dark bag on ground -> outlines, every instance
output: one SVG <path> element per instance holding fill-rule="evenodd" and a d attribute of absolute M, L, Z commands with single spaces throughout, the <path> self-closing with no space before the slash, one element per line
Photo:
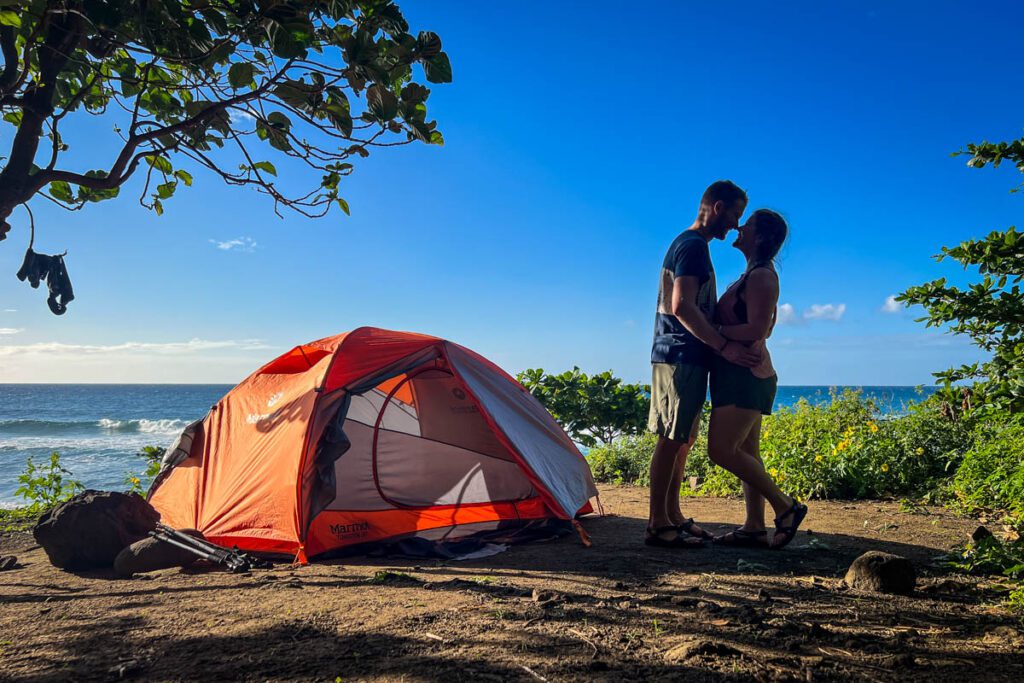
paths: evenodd
<path fill-rule="evenodd" d="M 33 528 L 33 536 L 46 553 L 52 564 L 62 569 L 81 570 L 111 567 L 118 554 L 129 545 L 147 537 L 148 533 L 156 528 L 160 515 L 147 501 L 137 494 L 87 490 L 44 514 Z"/>

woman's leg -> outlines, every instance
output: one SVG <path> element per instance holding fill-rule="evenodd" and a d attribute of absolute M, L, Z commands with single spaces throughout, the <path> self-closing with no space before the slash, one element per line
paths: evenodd
<path fill-rule="evenodd" d="M 793 504 L 793 499 L 782 492 L 765 470 L 759 458 L 743 452 L 742 448 L 753 428 L 760 420 L 760 413 L 755 410 L 742 409 L 735 406 L 721 406 L 713 409 L 709 429 L 709 456 L 712 461 L 734 474 L 755 491 L 763 496 L 772 506 L 777 518 L 783 516 Z"/>
<path fill-rule="evenodd" d="M 741 528 L 747 531 L 761 531 L 765 529 L 765 522 L 764 513 L 765 499 L 754 487 L 744 481 L 742 484 L 744 495 L 746 514 L 745 522 Z M 761 415 L 758 415 L 746 438 L 740 446 L 740 452 L 761 461 L 760 449 Z"/>

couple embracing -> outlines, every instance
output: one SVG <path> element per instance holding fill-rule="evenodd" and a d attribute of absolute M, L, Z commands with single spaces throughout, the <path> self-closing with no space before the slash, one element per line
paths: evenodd
<path fill-rule="evenodd" d="M 765 344 L 775 324 L 780 282 L 773 263 L 787 236 L 788 225 L 777 212 L 758 208 L 740 225 L 748 204 L 747 193 L 730 181 L 718 181 L 709 186 L 703 195 L 696 221 L 673 241 L 665 257 L 660 280 L 652 358 L 652 384 L 649 429 L 659 435 L 650 470 L 650 511 L 645 540 L 646 545 L 673 548 L 698 548 L 707 540 L 721 545 L 781 548 L 791 541 L 807 513 L 807 507 L 782 491 L 764 468 L 759 449 L 762 415 L 770 415 L 777 387 L 777 377 Z M 687 456 L 696 439 L 709 384 L 712 408 L 708 431 L 709 459 L 738 477 L 742 482 L 746 508 L 745 524 L 717 538 L 680 512 L 680 492 Z M 723 240 L 734 229 L 738 234 L 733 244 L 747 258 L 745 272 L 718 297 L 708 242 L 714 239 Z M 765 501 L 774 509 L 774 529 L 770 535 L 765 524 Z"/>

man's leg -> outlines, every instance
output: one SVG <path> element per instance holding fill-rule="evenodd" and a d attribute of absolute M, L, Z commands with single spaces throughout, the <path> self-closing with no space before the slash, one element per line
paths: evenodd
<path fill-rule="evenodd" d="M 683 514 L 680 506 L 682 483 L 685 477 L 686 462 L 698 436 L 700 425 L 700 414 L 696 416 L 691 427 L 689 440 L 682 445 L 678 453 L 672 479 L 667 496 L 666 505 L 671 523 L 678 526 L 688 519 Z M 702 536 L 704 530 L 695 523 L 690 529 L 695 536 Z"/>
<path fill-rule="evenodd" d="M 666 526 L 674 526 L 675 522 L 670 517 L 667 501 L 674 477 L 679 453 L 684 448 L 686 444 L 659 435 L 657 443 L 652 457 L 650 469 L 650 495 L 648 529 L 653 529 Z M 668 540 L 675 536 L 670 533 L 661 535 Z"/>

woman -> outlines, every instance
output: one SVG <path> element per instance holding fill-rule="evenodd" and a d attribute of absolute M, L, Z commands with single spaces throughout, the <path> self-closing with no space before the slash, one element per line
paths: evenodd
<path fill-rule="evenodd" d="M 717 356 L 711 368 L 710 385 L 712 408 L 709 430 L 709 455 L 712 461 L 736 475 L 742 481 L 746 507 L 746 521 L 742 526 L 712 541 L 721 545 L 782 548 L 791 541 L 807 513 L 807 507 L 782 492 L 766 471 L 760 458 L 759 445 L 762 416 L 771 414 L 777 387 L 777 377 L 765 344 L 774 326 L 779 295 L 779 279 L 773 263 L 788 234 L 788 228 L 783 218 L 774 211 L 759 208 L 738 231 L 739 235 L 733 245 L 746 256 L 747 266 L 744 274 L 723 293 L 716 308 L 716 323 L 721 334 L 729 339 L 744 343 L 763 354 L 761 363 L 753 368 L 743 368 Z M 765 499 L 775 511 L 775 533 L 769 542 L 764 519 Z"/>

